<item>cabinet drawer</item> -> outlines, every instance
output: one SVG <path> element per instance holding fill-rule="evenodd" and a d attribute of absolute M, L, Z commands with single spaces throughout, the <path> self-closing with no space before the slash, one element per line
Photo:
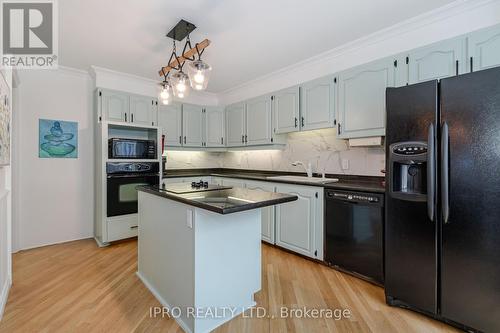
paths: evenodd
<path fill-rule="evenodd" d="M 138 214 L 131 214 L 129 215 L 121 216 L 109 218 L 107 220 L 108 242 L 138 236 Z"/>

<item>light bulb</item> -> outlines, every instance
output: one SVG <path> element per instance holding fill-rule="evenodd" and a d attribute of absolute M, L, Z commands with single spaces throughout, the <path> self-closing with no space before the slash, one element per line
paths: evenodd
<path fill-rule="evenodd" d="M 179 82 L 176 87 L 177 91 L 180 93 L 184 92 L 186 90 L 186 86 L 183 82 Z"/>
<path fill-rule="evenodd" d="M 177 97 L 182 98 L 184 98 L 184 93 L 179 91 L 177 95 Z"/>
<path fill-rule="evenodd" d="M 168 105 L 170 101 L 169 101 L 168 97 L 167 99 L 162 99 L 162 104 L 164 105 Z"/>
<path fill-rule="evenodd" d="M 205 77 L 202 71 L 198 70 L 196 74 L 194 75 L 194 79 L 195 83 L 202 84 L 204 82 L 205 78 Z"/>
<path fill-rule="evenodd" d="M 160 94 L 160 98 L 164 100 L 168 99 L 170 96 L 170 95 L 167 89 L 164 87 L 161 92 Z"/>
<path fill-rule="evenodd" d="M 195 87 L 196 90 L 202 90 L 203 89 L 203 85 L 201 84 L 196 84 Z"/>

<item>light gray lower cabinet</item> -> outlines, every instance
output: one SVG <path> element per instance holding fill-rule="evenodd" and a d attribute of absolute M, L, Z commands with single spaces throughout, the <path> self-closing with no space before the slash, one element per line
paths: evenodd
<path fill-rule="evenodd" d="M 409 84 L 413 84 L 436 79 L 440 79 L 457 75 L 462 74 L 466 72 L 466 37 L 462 37 L 444 41 L 411 51 L 408 55 L 409 59 L 408 67 L 409 69 Z"/>
<path fill-rule="evenodd" d="M 162 133 L 165 137 L 165 146 L 182 146 L 182 104 L 175 103 L 168 105 L 160 105 L 158 109 L 158 125 L 161 129 Z"/>
<path fill-rule="evenodd" d="M 183 123 L 182 132 L 183 137 L 182 139 L 184 147 L 201 147 L 203 142 L 203 115 L 202 111 L 203 109 L 200 105 L 183 104 L 183 114 L 182 119 Z"/>
<path fill-rule="evenodd" d="M 130 123 L 139 125 L 154 126 L 157 121 L 154 119 L 155 113 L 156 115 L 155 109 L 157 105 L 155 105 L 155 99 L 148 97 L 134 95 L 130 95 Z"/>
<path fill-rule="evenodd" d="M 245 124 L 246 119 L 245 110 L 245 103 L 240 103 L 236 104 L 230 105 L 226 108 L 226 130 L 227 146 L 244 146 L 245 144 L 246 127 Z"/>
<path fill-rule="evenodd" d="M 395 67 L 393 58 L 387 58 L 350 69 L 339 74 L 339 106 L 337 122 L 337 133 L 339 138 L 353 138 L 360 137 L 381 136 L 385 135 L 385 124 L 386 112 L 385 93 L 387 87 L 393 87 L 395 84 Z"/>
<path fill-rule="evenodd" d="M 223 147 L 225 144 L 224 140 L 225 134 L 225 117 L 224 108 L 220 107 L 206 107 L 204 110 L 204 141 L 206 147 Z"/>
<path fill-rule="evenodd" d="M 316 187 L 282 184 L 276 185 L 276 192 L 292 194 L 298 196 L 298 200 L 275 206 L 276 224 L 276 231 L 275 240 L 276 245 L 280 246 L 309 257 L 321 260 L 323 259 L 323 189 Z"/>
<path fill-rule="evenodd" d="M 482 70 L 495 67 L 500 66 L 500 24 L 491 28 L 486 29 L 471 33 L 468 37 L 468 53 L 469 57 L 468 66 L 468 72 Z"/>
<path fill-rule="evenodd" d="M 274 132 L 277 134 L 296 132 L 300 130 L 299 125 L 300 113 L 299 86 L 296 86 L 278 91 L 273 93 L 272 102 L 272 111 L 274 118 Z"/>
<path fill-rule="evenodd" d="M 99 93 L 100 97 L 101 109 L 103 120 L 119 122 L 125 122 L 129 121 L 129 112 L 130 106 L 129 94 L 122 92 L 107 90 L 102 89 Z"/>
<path fill-rule="evenodd" d="M 304 83 L 300 85 L 300 114 L 299 125 L 301 130 L 311 130 L 332 127 L 335 113 L 336 97 L 336 76 L 330 75 L 325 77 Z"/>
<path fill-rule="evenodd" d="M 266 95 L 251 99 L 246 102 L 246 128 L 245 145 L 257 145 L 270 144 L 273 142 L 272 131 L 272 122 L 271 95 Z"/>
<path fill-rule="evenodd" d="M 275 206 L 269 206 L 261 209 L 261 234 L 262 240 L 271 244 L 275 244 L 275 212 L 274 214 Z M 267 182 L 250 181 L 246 181 L 246 188 L 254 190 L 257 190 L 269 192 L 275 192 L 275 185 L 271 183 Z"/>

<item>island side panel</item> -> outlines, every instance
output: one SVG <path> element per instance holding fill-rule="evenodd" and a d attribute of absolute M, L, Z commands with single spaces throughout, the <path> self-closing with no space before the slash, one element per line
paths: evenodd
<path fill-rule="evenodd" d="M 261 290 L 261 209 L 257 209 L 224 215 L 197 208 L 195 212 L 194 226 L 195 230 L 195 307 L 199 309 L 211 308 L 211 310 L 222 309 L 231 307 L 235 309 L 234 313 L 227 312 L 223 318 L 195 318 L 195 332 L 207 332 L 236 316 L 250 307 L 255 305 L 254 298 L 254 293 Z"/>
<path fill-rule="evenodd" d="M 168 308 L 175 307 L 182 307 L 182 317 L 175 319 L 186 332 L 194 332 L 194 318 L 188 317 L 186 307 L 194 307 L 194 230 L 188 226 L 188 214 L 193 214 L 191 207 L 171 200 L 140 191 L 139 190 L 138 211 L 139 222 L 138 243 L 138 275 L 148 288 L 161 303 Z"/>

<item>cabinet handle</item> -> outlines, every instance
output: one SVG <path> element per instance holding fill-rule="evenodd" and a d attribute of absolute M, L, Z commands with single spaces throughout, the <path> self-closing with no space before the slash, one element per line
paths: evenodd
<path fill-rule="evenodd" d="M 179 143 L 182 144 L 182 136 L 179 136 Z"/>
<path fill-rule="evenodd" d="M 471 55 L 470 60 L 470 72 L 473 72 L 473 58 Z"/>
<path fill-rule="evenodd" d="M 246 136 L 242 135 L 242 143 L 246 142 L 245 141 L 244 139 L 245 137 Z"/>
<path fill-rule="evenodd" d="M 137 226 L 131 226 L 130 229 L 136 229 L 139 227 Z"/>
<path fill-rule="evenodd" d="M 184 136 L 184 144 L 186 144 L 186 136 Z"/>
<path fill-rule="evenodd" d="M 247 143 L 248 142 L 247 137 L 247 135 L 245 135 L 245 143 Z"/>
<path fill-rule="evenodd" d="M 342 134 L 341 133 L 341 125 L 339 121 L 338 126 L 338 135 Z"/>
<path fill-rule="evenodd" d="M 125 113 L 125 122 L 127 122 L 127 113 Z"/>
<path fill-rule="evenodd" d="M 224 144 L 223 137 L 221 137 L 221 144 Z"/>
<path fill-rule="evenodd" d="M 456 60 L 456 74 L 458 77 L 459 73 L 459 62 L 460 61 Z"/>
<path fill-rule="evenodd" d="M 131 117 L 131 121 L 133 124 L 134 120 L 134 115 L 132 112 Z"/>
<path fill-rule="evenodd" d="M 305 121 L 304 117 L 301 117 L 301 126 L 304 127 Z"/>
<path fill-rule="evenodd" d="M 298 120 L 296 116 L 295 118 L 295 128 L 297 128 L 298 124 Z"/>

